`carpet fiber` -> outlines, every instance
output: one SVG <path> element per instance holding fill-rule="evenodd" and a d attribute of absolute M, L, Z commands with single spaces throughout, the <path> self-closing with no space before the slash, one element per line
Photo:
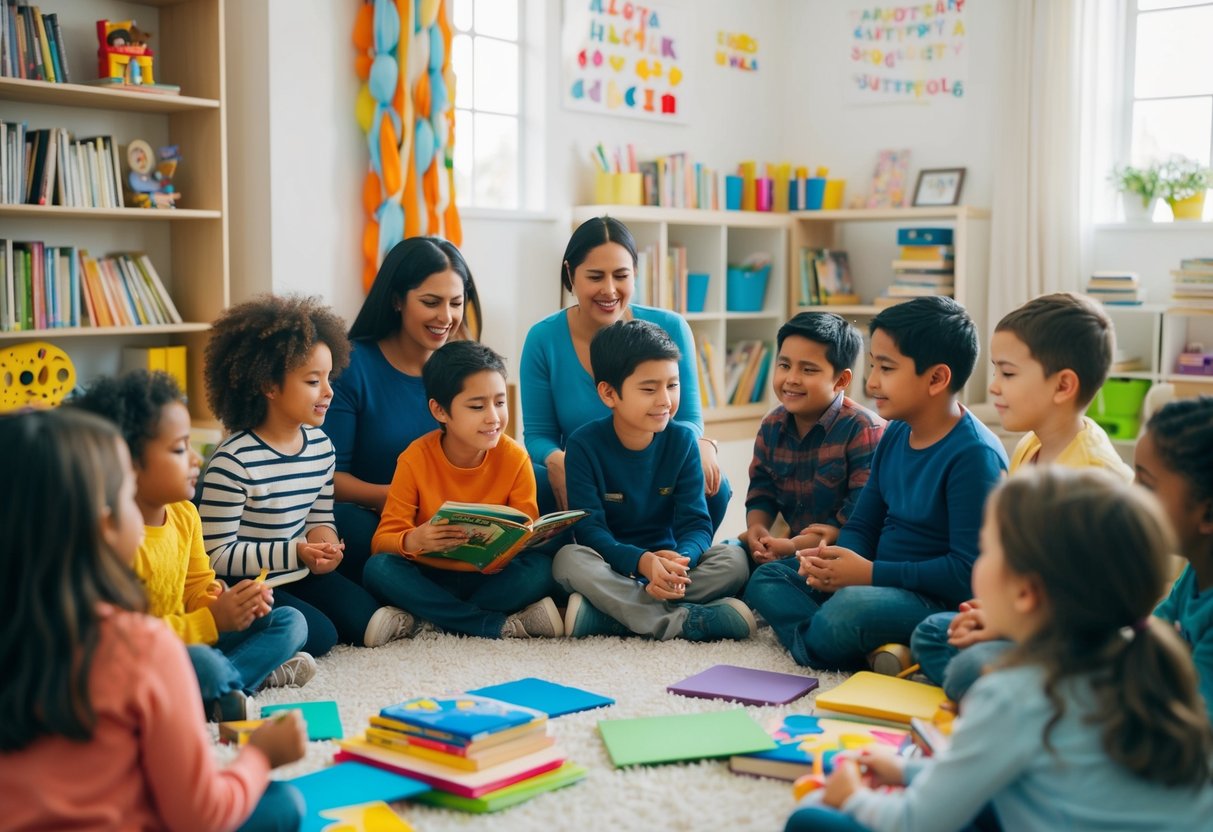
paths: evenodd
<path fill-rule="evenodd" d="M 487 640 L 430 632 L 374 650 L 340 647 L 319 661 L 319 673 L 305 688 L 265 690 L 256 697 L 257 705 L 336 699 L 347 737 L 359 731 L 380 707 L 416 696 L 450 693 L 530 676 L 583 688 L 615 698 L 615 706 L 553 719 L 552 730 L 568 757 L 590 769 L 587 780 L 495 814 L 479 816 L 403 803 L 396 808 L 418 831 L 476 828 L 498 830 L 622 829 L 629 830 L 781 829 L 793 805 L 790 783 L 732 775 L 725 760 L 614 770 L 596 729 L 599 719 L 690 713 L 739 707 L 733 703 L 668 695 L 666 686 L 718 663 L 803 674 L 779 645 L 770 629 L 763 629 L 750 641 L 701 644 L 598 637 L 579 640 Z M 312 742 L 306 759 L 275 772 L 278 779 L 295 776 L 327 765 L 336 747 L 332 742 Z M 788 705 L 746 708 L 760 724 L 788 712 L 808 712 L 813 694 Z M 841 674 L 816 673 L 824 690 L 841 681 Z"/>

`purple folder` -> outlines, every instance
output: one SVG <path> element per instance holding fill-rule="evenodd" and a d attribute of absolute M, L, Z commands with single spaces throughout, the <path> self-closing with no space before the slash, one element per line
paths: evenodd
<path fill-rule="evenodd" d="M 730 700 L 752 705 L 785 704 L 803 696 L 818 687 L 818 680 L 812 677 L 726 665 L 717 665 L 667 687 L 668 692 L 691 697 Z"/>

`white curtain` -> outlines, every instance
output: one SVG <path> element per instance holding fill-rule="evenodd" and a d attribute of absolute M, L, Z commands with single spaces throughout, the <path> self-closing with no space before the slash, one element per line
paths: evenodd
<path fill-rule="evenodd" d="M 1010 67 L 1002 93 L 995 153 L 987 320 L 991 329 L 1009 311 L 1039 294 L 1057 291 L 1082 291 L 1088 275 L 1094 208 L 1112 159 L 1118 103 L 1124 99 L 1121 61 L 1125 0 L 1015 0 L 1012 19 Z"/>

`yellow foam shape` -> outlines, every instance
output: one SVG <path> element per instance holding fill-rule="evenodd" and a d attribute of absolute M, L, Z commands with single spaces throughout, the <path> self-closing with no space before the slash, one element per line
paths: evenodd
<path fill-rule="evenodd" d="M 411 825 L 401 818 L 382 800 L 368 803 L 326 810 L 319 813 L 322 818 L 331 819 L 337 822 L 324 827 L 324 832 L 413 832 Z"/>

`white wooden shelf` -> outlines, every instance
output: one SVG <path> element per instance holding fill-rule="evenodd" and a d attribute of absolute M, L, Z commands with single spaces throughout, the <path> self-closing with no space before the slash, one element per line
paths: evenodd
<path fill-rule="evenodd" d="M 188 96 L 115 89 L 79 84 L 65 84 L 17 78 L 0 77 L 0 99 L 57 106 L 136 112 L 169 114 L 205 110 L 217 110 L 221 105 L 218 100 Z"/>
<path fill-rule="evenodd" d="M 177 209 L 123 208 L 87 208 L 53 205 L 0 204 L 0 218 L 112 220 L 148 220 L 171 221 L 210 220 L 223 218 L 222 212 L 217 210 L 197 209 Z"/>
<path fill-rule="evenodd" d="M 0 332 L 0 341 L 43 339 L 55 339 L 65 337 L 83 337 L 140 336 L 165 335 L 204 332 L 210 331 L 211 323 L 188 322 L 180 324 L 123 326 L 113 327 L 69 327 L 40 329 L 6 332 Z"/>

